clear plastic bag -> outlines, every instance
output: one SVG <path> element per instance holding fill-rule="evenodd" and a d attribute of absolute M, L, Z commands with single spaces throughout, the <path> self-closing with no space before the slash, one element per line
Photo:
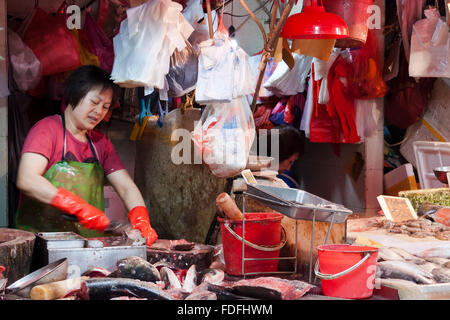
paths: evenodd
<path fill-rule="evenodd" d="M 411 39 L 411 46 L 409 72 L 410 77 L 450 77 L 450 37 L 447 25 L 440 17 L 439 12 L 435 9 L 425 10 L 426 19 L 418 20 L 413 26 L 413 31 Z"/>
<path fill-rule="evenodd" d="M 192 46 L 186 41 L 186 46 L 182 51 L 175 50 L 170 60 L 170 67 L 169 72 L 166 76 L 168 87 L 168 96 L 173 97 L 180 97 L 191 91 L 195 88 L 197 82 L 198 68 L 198 57 Z"/>
<path fill-rule="evenodd" d="M 199 122 L 192 133 L 192 139 L 197 150 L 202 156 L 204 162 L 209 168 L 214 175 L 221 178 L 232 177 L 241 172 L 247 165 L 249 154 L 255 135 L 255 127 L 253 117 L 246 97 L 235 99 L 228 103 L 218 103 L 206 106 L 206 107 Z"/>
<path fill-rule="evenodd" d="M 18 34 L 9 29 L 8 30 L 8 40 L 11 66 L 12 66 L 13 77 L 18 87 L 22 91 L 26 91 L 37 86 L 42 76 L 41 64 L 33 52 L 22 40 Z"/>
<path fill-rule="evenodd" d="M 310 72 L 313 59 L 313 57 L 306 56 L 295 53 L 293 55 L 295 62 L 293 69 L 290 69 L 284 61 L 280 62 L 270 78 L 263 85 L 263 87 L 271 91 L 278 96 L 286 96 L 295 95 L 304 91 L 305 87 L 306 78 Z"/>
<path fill-rule="evenodd" d="M 113 39 L 114 52 L 115 56 L 111 77 L 113 81 L 123 87 L 149 87 L 160 89 L 165 89 L 165 77 L 169 71 L 170 65 L 170 59 L 176 48 L 180 51 L 186 47 L 186 41 L 194 30 L 187 20 L 181 15 L 182 5 L 169 0 L 153 0 L 127 10 L 127 18 L 121 22 L 120 31 Z"/>

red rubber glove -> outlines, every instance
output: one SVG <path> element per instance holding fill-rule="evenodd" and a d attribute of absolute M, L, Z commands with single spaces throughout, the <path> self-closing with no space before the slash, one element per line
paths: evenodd
<path fill-rule="evenodd" d="M 137 206 L 128 213 L 128 217 L 133 227 L 134 228 L 140 230 L 143 237 L 145 237 L 147 246 L 150 246 L 157 240 L 158 236 L 156 232 L 150 225 L 149 214 L 147 208 L 144 206 Z"/>
<path fill-rule="evenodd" d="M 102 211 L 91 205 L 78 196 L 67 190 L 63 188 L 59 188 L 57 193 L 52 199 L 50 204 L 55 207 L 69 214 L 74 215 L 78 218 L 79 222 L 85 227 L 89 229 L 93 229 L 98 231 L 102 231 L 109 226 L 110 222 L 106 215 Z"/>

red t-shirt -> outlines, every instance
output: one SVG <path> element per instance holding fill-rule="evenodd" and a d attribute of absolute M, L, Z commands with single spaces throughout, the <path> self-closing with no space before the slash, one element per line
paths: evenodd
<path fill-rule="evenodd" d="M 63 151 L 64 139 L 62 121 L 60 115 L 52 115 L 37 122 L 30 130 L 25 140 L 21 153 L 29 152 L 41 154 L 49 160 L 46 171 L 57 162 L 61 160 Z M 99 130 L 90 130 L 89 135 L 94 148 L 99 162 L 103 168 L 105 176 L 114 172 L 125 168 L 110 140 Z M 66 128 L 66 143 L 65 156 L 66 160 L 71 160 L 81 162 L 93 162 L 95 159 L 88 142 L 83 142 L 76 139 Z"/>

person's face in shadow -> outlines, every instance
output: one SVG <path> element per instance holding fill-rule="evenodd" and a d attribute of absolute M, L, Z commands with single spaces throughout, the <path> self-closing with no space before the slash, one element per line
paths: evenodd
<path fill-rule="evenodd" d="M 290 170 L 294 162 L 299 158 L 299 154 L 297 153 L 295 153 L 288 158 L 284 160 L 279 163 L 279 167 L 278 172 L 281 173 L 287 170 L 288 171 Z"/>

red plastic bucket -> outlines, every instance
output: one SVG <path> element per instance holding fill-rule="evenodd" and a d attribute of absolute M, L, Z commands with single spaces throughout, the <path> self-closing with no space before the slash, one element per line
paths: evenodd
<path fill-rule="evenodd" d="M 376 265 L 378 250 L 376 247 L 344 245 L 324 245 L 318 247 L 318 263 L 315 268 L 315 275 L 321 279 L 323 294 L 327 296 L 352 299 L 360 299 L 372 296 L 375 281 Z"/>
<path fill-rule="evenodd" d="M 283 215 L 276 213 L 245 213 L 245 231 L 244 238 L 245 242 L 244 247 L 245 258 L 278 258 L 280 249 L 285 244 L 280 242 L 282 228 L 281 223 Z M 239 220 L 229 220 L 218 217 L 220 224 L 223 247 L 224 258 L 226 267 L 226 272 L 231 275 L 241 275 L 249 273 L 274 272 L 278 271 L 278 260 L 246 260 L 244 263 L 244 271 L 242 266 L 243 230 L 243 221 Z"/>

